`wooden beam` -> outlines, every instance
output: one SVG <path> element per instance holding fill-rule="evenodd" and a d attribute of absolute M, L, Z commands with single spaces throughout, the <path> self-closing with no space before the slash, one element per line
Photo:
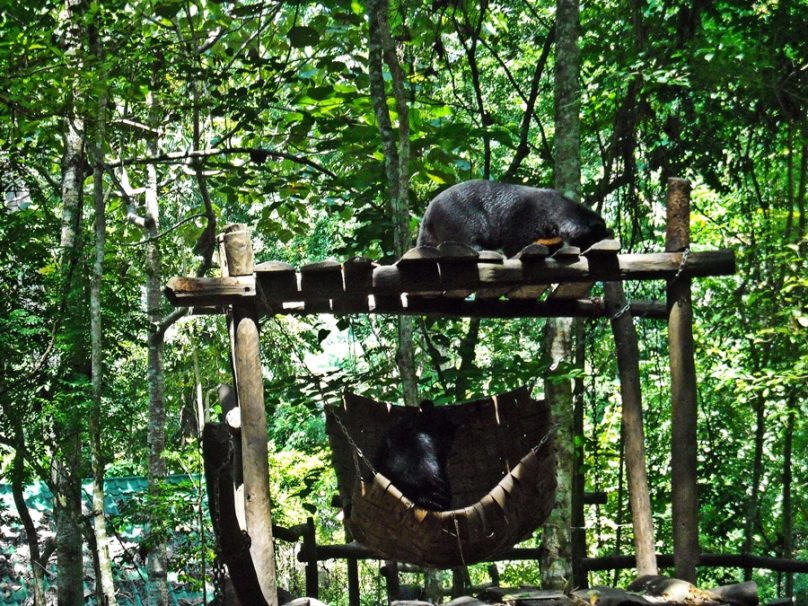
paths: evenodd
<path fill-rule="evenodd" d="M 254 295 L 233 306 L 231 341 L 237 396 L 241 419 L 241 436 L 246 525 L 249 538 L 249 553 L 257 575 L 263 599 L 268 606 L 277 606 L 278 598 L 270 504 L 266 414 L 265 409 L 258 326 Z M 245 226 L 231 226 L 226 229 L 224 241 L 228 270 L 232 278 L 234 271 L 253 274 L 253 257 L 249 232 Z"/>
<path fill-rule="evenodd" d="M 699 556 L 698 533 L 697 462 L 697 394 L 692 325 L 691 281 L 689 276 L 679 272 L 669 278 L 667 287 L 668 325 L 671 379 L 672 423 L 672 463 L 671 467 L 673 534 L 675 577 L 696 583 L 696 566 Z M 670 253 L 682 253 L 685 259 L 690 243 L 689 219 L 690 185 L 685 179 L 668 179 L 666 251 Z"/>
<path fill-rule="evenodd" d="M 477 276 L 463 289 L 457 281 L 436 277 L 434 259 L 404 259 L 396 265 L 375 267 L 368 261 L 357 266 L 346 263 L 343 267 L 344 293 L 339 284 L 338 266 L 304 268 L 306 287 L 298 290 L 298 274 L 290 267 L 275 262 L 258 266 L 255 276 L 231 276 L 219 278 L 172 278 L 164 291 L 174 306 L 184 307 L 217 308 L 255 298 L 258 290 L 262 311 L 269 313 L 283 313 L 283 303 L 320 301 L 307 307 L 299 313 L 334 310 L 337 314 L 347 300 L 347 307 L 356 306 L 356 300 L 371 294 L 380 299 L 396 299 L 403 293 L 411 295 L 440 295 L 447 291 L 466 293 L 476 290 L 487 297 L 508 293 L 522 297 L 542 292 L 550 283 L 584 283 L 594 281 L 666 279 L 676 276 L 683 278 L 711 275 L 728 275 L 735 271 L 734 253 L 729 249 L 685 254 L 681 251 L 664 253 L 615 255 L 609 259 L 602 256 L 578 257 L 576 261 L 568 262 L 538 256 L 504 260 L 498 263 L 479 259 L 476 265 Z M 312 279 L 315 274 L 328 275 L 328 280 Z M 413 271 L 417 264 L 423 264 L 417 273 Z M 418 274 L 428 279 L 415 279 Z M 359 283 L 351 282 L 355 276 Z"/>
<path fill-rule="evenodd" d="M 163 291 L 173 306 L 178 307 L 197 307 L 201 308 L 220 307 L 236 303 L 254 297 L 256 293 L 255 280 L 253 275 L 246 276 L 214 278 L 204 277 L 172 277 Z"/>
<path fill-rule="evenodd" d="M 638 340 L 630 308 L 626 300 L 622 282 L 606 282 L 604 286 L 607 308 L 615 341 L 622 402 L 622 421 L 624 433 L 624 448 L 629 489 L 629 497 L 632 519 L 635 549 L 637 556 L 637 575 L 656 575 L 658 571 L 655 555 L 655 541 L 645 456 L 640 379 Z"/>

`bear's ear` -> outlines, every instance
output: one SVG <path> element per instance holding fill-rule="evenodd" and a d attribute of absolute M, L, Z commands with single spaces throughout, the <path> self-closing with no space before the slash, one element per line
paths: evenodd
<path fill-rule="evenodd" d="M 434 408 L 434 404 L 435 403 L 430 400 L 422 400 L 419 407 L 420 407 L 421 412 L 426 413 L 427 413 L 431 412 Z"/>

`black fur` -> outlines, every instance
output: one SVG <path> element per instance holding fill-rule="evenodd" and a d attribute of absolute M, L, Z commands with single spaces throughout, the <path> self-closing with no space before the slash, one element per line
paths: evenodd
<path fill-rule="evenodd" d="M 446 467 L 457 427 L 448 419 L 447 412 L 435 407 L 431 401 L 423 401 L 419 413 L 411 414 L 390 428 L 382 438 L 373 461 L 374 469 L 386 477 L 406 496 L 418 506 L 425 509 L 443 511 L 451 509 L 451 491 Z"/>
<path fill-rule="evenodd" d="M 503 250 L 507 256 L 512 256 L 528 245 L 542 239 L 560 238 L 570 244 L 585 249 L 610 235 L 603 218 L 585 206 L 571 200 L 554 190 L 480 180 L 473 180 L 454 185 L 437 195 L 429 204 L 420 227 L 418 245 L 435 246 L 445 241 L 453 241 L 467 244 L 478 250 Z"/>

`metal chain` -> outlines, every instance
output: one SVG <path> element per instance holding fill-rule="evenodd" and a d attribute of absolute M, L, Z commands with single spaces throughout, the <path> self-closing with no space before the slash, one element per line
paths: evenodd
<path fill-rule="evenodd" d="M 691 251 L 689 247 L 684 249 L 677 273 L 673 276 L 673 281 L 677 280 L 685 269 L 686 263 Z"/>
<path fill-rule="evenodd" d="M 359 479 L 362 475 L 358 459 L 361 459 L 374 475 L 377 473 L 374 467 L 364 454 L 360 448 L 352 438 L 346 426 L 345 426 L 338 413 L 334 410 L 332 411 L 332 415 L 343 434 L 346 440 L 353 451 L 353 458 L 357 476 Z"/>
<path fill-rule="evenodd" d="M 535 446 L 530 450 L 536 454 L 541 448 L 551 437 L 560 424 L 555 423 L 550 426 L 547 432 Z"/>
<path fill-rule="evenodd" d="M 630 310 L 630 302 L 627 301 L 623 308 L 621 309 L 616 313 L 612 316 L 612 320 L 617 320 L 627 312 Z"/>

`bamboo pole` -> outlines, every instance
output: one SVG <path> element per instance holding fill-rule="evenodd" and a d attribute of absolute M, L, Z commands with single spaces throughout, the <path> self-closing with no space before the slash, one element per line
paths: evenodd
<path fill-rule="evenodd" d="M 261 369 L 257 314 L 254 303 L 245 302 L 233 306 L 231 341 L 237 393 L 240 411 L 245 511 L 247 533 L 250 538 L 250 554 L 257 574 L 263 597 L 268 606 L 277 606 L 278 602 L 270 501 L 266 417 Z M 230 276 L 252 275 L 254 271 L 253 255 L 248 228 L 243 225 L 231 225 L 226 228 L 223 238 L 226 266 Z"/>
<path fill-rule="evenodd" d="M 697 467 L 697 399 L 692 323 L 691 278 L 677 275 L 668 280 L 667 296 L 671 383 L 672 417 L 672 504 L 675 577 L 696 583 L 696 566 L 699 557 L 698 530 Z M 668 180 L 666 252 L 689 251 L 690 235 L 689 223 L 690 185 L 687 180 L 672 178 Z"/>

